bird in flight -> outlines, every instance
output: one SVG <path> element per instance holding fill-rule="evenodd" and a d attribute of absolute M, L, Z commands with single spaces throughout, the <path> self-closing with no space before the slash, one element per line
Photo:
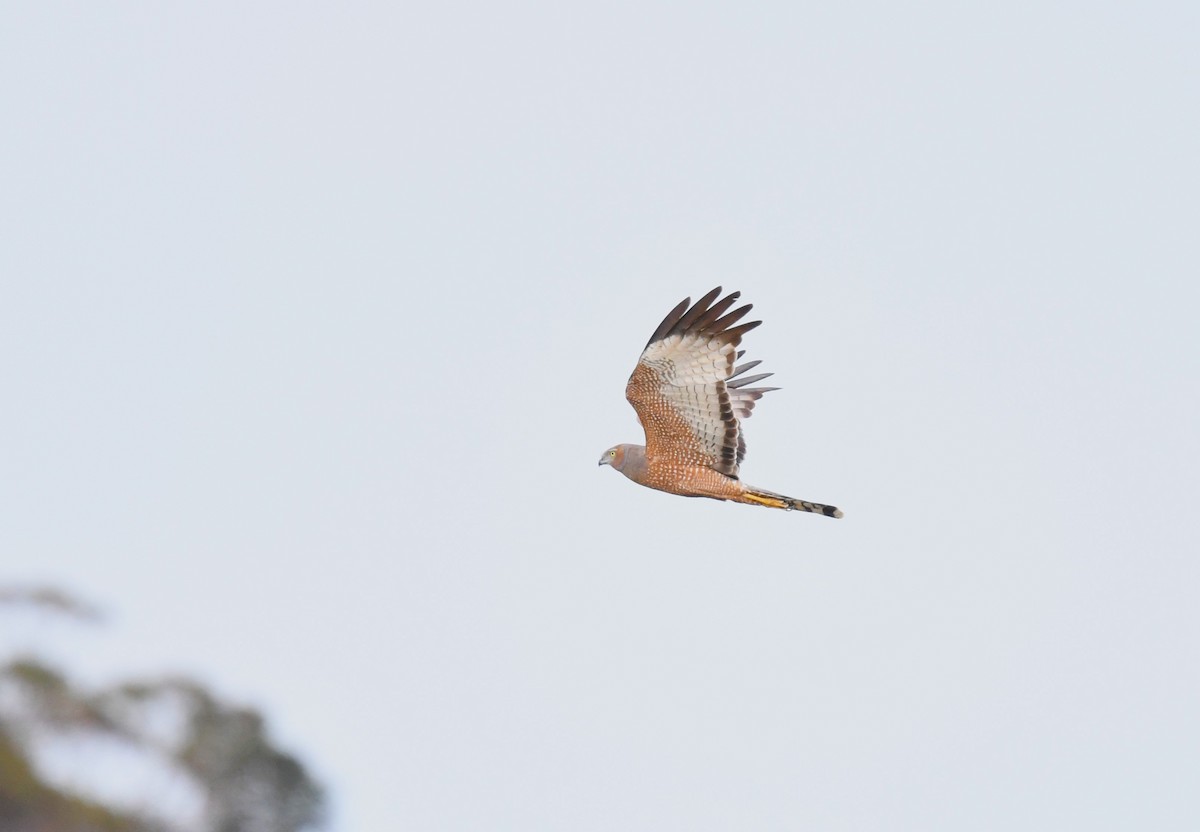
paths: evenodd
<path fill-rule="evenodd" d="M 793 498 L 744 484 L 739 478 L 739 467 L 747 451 L 741 425 L 763 394 L 779 388 L 750 386 L 774 374 L 743 375 L 762 363 L 757 360 L 734 366 L 745 352 L 737 350 L 743 335 L 761 324 L 761 320 L 734 326 L 753 308 L 749 303 L 725 314 L 741 294 L 736 291 L 717 301 L 722 289 L 718 286 L 692 305 L 689 297 L 681 302 L 662 321 L 649 340 L 626 386 L 626 397 L 635 410 L 646 436 L 646 445 L 620 444 L 605 451 L 598 464 L 611 466 L 636 483 L 673 494 L 739 502 L 788 510 L 794 509 L 839 518 L 844 514 L 836 507 Z"/>

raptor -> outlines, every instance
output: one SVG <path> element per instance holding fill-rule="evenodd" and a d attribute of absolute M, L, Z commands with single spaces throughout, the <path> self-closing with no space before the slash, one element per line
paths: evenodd
<path fill-rule="evenodd" d="M 681 302 L 661 322 L 644 349 L 625 389 L 645 433 L 646 445 L 620 444 L 606 450 L 599 460 L 640 485 L 683 496 L 712 498 L 787 510 L 798 510 L 840 519 L 844 513 L 834 506 L 796 499 L 742 483 L 738 471 L 747 451 L 741 424 L 764 394 L 779 388 L 751 386 L 774 374 L 744 375 L 762 362 L 751 361 L 735 366 L 745 352 L 737 349 L 744 335 L 762 322 L 737 323 L 753 308 L 749 303 L 728 312 L 741 295 L 735 291 L 719 300 L 722 289 L 718 286 L 692 305 L 689 297 Z"/>

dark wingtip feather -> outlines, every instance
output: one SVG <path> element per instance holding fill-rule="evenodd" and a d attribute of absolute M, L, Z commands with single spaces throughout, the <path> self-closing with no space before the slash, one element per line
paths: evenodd
<path fill-rule="evenodd" d="M 699 318 L 691 322 L 689 328 L 700 333 L 714 332 L 724 328 L 717 325 L 718 319 L 740 296 L 740 292 L 734 292 L 716 303 Z"/>
<path fill-rule="evenodd" d="M 702 297 L 693 305 L 688 297 L 676 306 L 661 322 L 649 340 L 646 346 L 673 335 L 690 332 L 722 338 L 722 342 L 736 344 L 742 335 L 759 325 L 761 321 L 730 327 L 753 309 L 753 304 L 747 304 L 729 313 L 724 314 L 742 294 L 737 290 L 718 300 L 723 287 L 717 286 Z M 738 351 L 737 359 L 744 355 L 744 351 Z"/>
<path fill-rule="evenodd" d="M 716 335 L 728 331 L 729 327 L 750 312 L 753 308 L 753 304 L 746 304 L 721 318 L 710 323 L 705 329 L 710 334 Z"/>
<path fill-rule="evenodd" d="M 724 331 L 723 335 L 732 343 L 737 343 L 740 338 L 748 332 L 762 324 L 762 320 L 746 323 Z"/>
<path fill-rule="evenodd" d="M 647 346 L 665 337 L 678 322 L 685 313 L 689 307 L 691 302 L 690 297 L 687 297 L 673 308 L 671 312 L 662 320 L 647 343 Z"/>
<path fill-rule="evenodd" d="M 689 331 L 699 319 L 705 316 L 714 300 L 720 295 L 722 287 L 718 286 L 699 299 L 671 329 L 669 334 L 676 334 Z"/>

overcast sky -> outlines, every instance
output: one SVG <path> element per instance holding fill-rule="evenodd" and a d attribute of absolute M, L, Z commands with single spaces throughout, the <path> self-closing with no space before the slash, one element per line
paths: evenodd
<path fill-rule="evenodd" d="M 498 4 L 126 4 L 8 3 L 0 33 L 0 555 L 4 582 L 52 582 L 95 601 L 111 614 L 104 629 L 22 636 L 96 680 L 173 670 L 196 674 L 228 697 L 266 710 L 277 733 L 334 789 L 336 830 L 1104 830 L 1200 828 L 1200 581 L 1198 532 L 1200 19 L 1195 3 Z M 779 385 L 749 420 L 746 482 L 845 509 L 845 520 L 664 496 L 595 466 L 605 447 L 642 438 L 622 390 L 643 343 L 674 303 L 719 285 L 740 290 L 766 323 L 743 342 Z"/>

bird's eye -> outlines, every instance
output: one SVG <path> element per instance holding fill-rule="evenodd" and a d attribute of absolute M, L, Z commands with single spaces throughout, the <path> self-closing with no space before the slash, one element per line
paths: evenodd
<path fill-rule="evenodd" d="M 615 457 L 616 453 L 615 450 L 610 450 L 610 456 Z"/>

